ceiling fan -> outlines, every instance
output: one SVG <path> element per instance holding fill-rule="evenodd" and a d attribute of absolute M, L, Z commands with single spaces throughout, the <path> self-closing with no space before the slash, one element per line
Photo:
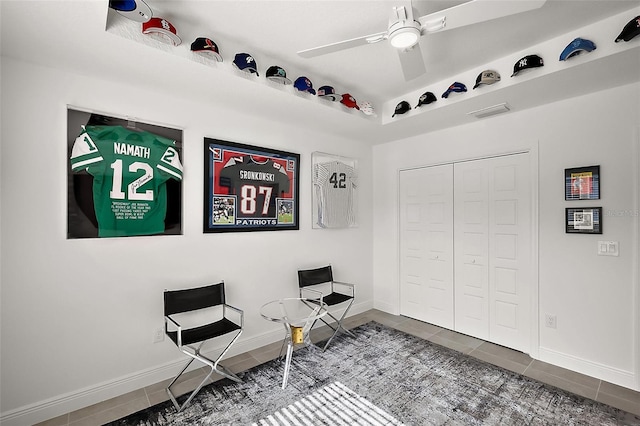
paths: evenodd
<path fill-rule="evenodd" d="M 387 40 L 398 52 L 405 80 L 412 80 L 427 72 L 420 48 L 416 48 L 419 42 L 420 37 L 428 33 L 453 29 L 540 8 L 547 0 L 512 0 L 508 1 L 486 0 L 471 0 L 471 1 L 414 19 L 414 8 L 410 5 L 393 7 L 386 31 L 350 39 L 297 52 L 301 56 L 305 58 L 311 58 L 359 46 L 381 42 Z"/>

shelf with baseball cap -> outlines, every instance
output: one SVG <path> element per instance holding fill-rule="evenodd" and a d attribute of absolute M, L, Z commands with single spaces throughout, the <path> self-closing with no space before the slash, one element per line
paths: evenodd
<path fill-rule="evenodd" d="M 200 34 L 186 42 L 188 36 L 182 35 L 172 22 L 171 17 L 154 16 L 153 10 L 142 0 L 109 0 L 107 31 L 210 67 L 229 72 L 238 77 L 274 88 L 351 114 L 363 117 L 377 117 L 372 103 L 367 101 L 359 103 L 352 94 L 346 91 L 338 93 L 333 86 L 321 85 L 317 92 L 306 70 L 297 70 L 298 78 L 291 78 L 277 60 L 267 59 L 265 55 L 254 56 L 249 49 L 228 40 L 219 44 L 208 34 Z M 262 65 L 269 64 L 263 68 L 259 67 L 258 61 Z"/>
<path fill-rule="evenodd" d="M 510 105 L 514 104 L 521 109 L 557 100 L 559 95 L 574 96 L 598 90 L 598 84 L 603 88 L 629 83 L 629 73 L 616 72 L 637 67 L 640 50 L 640 7 L 628 12 L 617 15 L 531 47 L 523 51 L 513 53 L 488 64 L 482 70 L 470 70 L 389 101 L 383 105 L 382 125 L 428 113 L 436 123 L 444 112 L 468 116 L 469 122 L 487 115 L 471 114 L 478 111 L 501 105 L 500 112 L 511 111 Z M 635 80 L 640 81 L 640 73 L 635 73 Z M 616 80 L 616 74 L 620 74 L 619 84 Z M 539 86 L 532 87 L 533 82 Z M 470 85 L 472 90 L 466 89 Z"/>

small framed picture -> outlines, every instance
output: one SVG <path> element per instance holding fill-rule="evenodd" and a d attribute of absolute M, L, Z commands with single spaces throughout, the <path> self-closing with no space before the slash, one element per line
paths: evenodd
<path fill-rule="evenodd" d="M 602 207 L 587 207 L 583 208 L 566 208 L 565 216 L 566 224 L 566 233 L 598 234 L 602 234 Z"/>
<path fill-rule="evenodd" d="M 584 167 L 565 169 L 565 200 L 593 200 L 600 199 L 600 173 L 599 166 L 587 166 L 589 167 Z"/>

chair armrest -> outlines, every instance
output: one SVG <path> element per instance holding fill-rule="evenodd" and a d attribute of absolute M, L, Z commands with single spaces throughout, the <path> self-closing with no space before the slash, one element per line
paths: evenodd
<path fill-rule="evenodd" d="M 332 291 L 336 291 L 335 287 L 336 285 L 340 287 L 346 287 L 346 290 L 351 297 L 355 297 L 355 285 L 351 283 L 344 282 L 338 281 L 333 281 L 332 284 Z M 342 292 L 337 292 L 340 293 Z M 346 293 L 341 293 L 344 294 Z"/>
<path fill-rule="evenodd" d="M 223 307 L 224 311 L 224 315 L 226 318 L 226 313 L 227 309 L 228 309 L 236 313 L 239 317 L 239 324 L 241 328 L 243 328 L 244 314 L 243 310 L 240 309 L 224 303 Z"/>
<path fill-rule="evenodd" d="M 177 344 L 179 347 L 182 346 L 182 335 L 181 337 L 182 330 L 182 326 L 174 320 L 174 319 L 167 315 L 166 317 L 165 315 L 165 333 L 169 332 L 168 331 L 168 322 L 171 322 L 177 329 Z"/>
<path fill-rule="evenodd" d="M 318 298 L 322 303 L 324 295 L 321 291 L 305 287 L 301 287 L 300 290 L 300 297 L 306 297 L 303 292 L 310 292 L 315 294 L 314 298 Z"/>

